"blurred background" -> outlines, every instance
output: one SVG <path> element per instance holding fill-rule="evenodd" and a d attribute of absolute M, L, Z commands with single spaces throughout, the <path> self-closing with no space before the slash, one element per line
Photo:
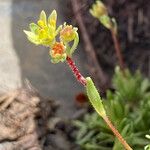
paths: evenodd
<path fill-rule="evenodd" d="M 72 1 L 66 0 L 0 0 L 0 13 L 1 17 L 0 22 L 1 28 L 0 33 L 1 37 L 0 44 L 0 91 L 1 93 L 21 87 L 27 78 L 35 88 L 39 90 L 40 94 L 46 97 L 50 97 L 57 100 L 61 103 L 61 107 L 58 112 L 60 116 L 67 117 L 71 117 L 74 113 L 75 107 L 74 100 L 76 95 L 81 92 L 84 92 L 80 84 L 76 82 L 76 81 L 68 67 L 65 63 L 62 63 L 55 65 L 51 63 L 48 53 L 48 49 L 41 46 L 36 46 L 30 43 L 23 32 L 24 29 L 28 30 L 28 24 L 32 22 L 36 22 L 39 14 L 41 10 L 45 10 L 47 14 L 50 14 L 53 9 L 56 9 L 58 13 L 58 23 L 62 23 L 66 21 L 78 27 L 78 22 L 75 18 L 76 13 L 80 13 L 93 47 L 99 64 L 104 73 L 103 75 L 109 78 L 111 77 L 115 66 L 117 63 L 113 45 L 112 44 L 112 40 L 109 31 L 100 25 L 100 23 L 90 15 L 88 11 L 94 1 L 95 0 L 81 0 L 78 12 L 73 12 Z M 121 42 L 121 46 L 126 64 L 131 70 L 140 69 L 145 76 L 150 76 L 150 35 L 149 28 L 150 26 L 149 21 L 150 15 L 149 8 L 150 4 L 149 0 L 137 0 L 133 1 L 123 0 L 105 0 L 105 2 L 111 15 L 115 17 L 118 23 L 119 33 L 119 38 Z M 74 56 L 74 60 L 81 71 L 85 76 L 91 75 L 89 67 L 87 66 L 87 62 L 90 62 L 90 58 L 84 50 L 86 43 L 82 38 L 83 32 L 80 35 L 81 41 L 78 49 Z"/>
<path fill-rule="evenodd" d="M 19 88 L 23 86 L 27 80 L 38 90 L 39 94 L 46 98 L 59 102 L 60 106 L 56 115 L 64 119 L 73 118 L 80 116 L 80 113 L 84 115 L 84 105 L 86 109 L 87 106 L 84 102 L 88 100 L 84 94 L 84 88 L 76 80 L 66 63 L 52 64 L 48 55 L 49 49 L 41 46 L 36 46 L 28 41 L 23 31 L 29 29 L 28 27 L 31 22 L 36 22 L 41 11 L 44 9 L 48 16 L 55 8 L 58 14 L 58 24 L 61 24 L 65 22 L 79 28 L 80 43 L 75 53 L 73 58 L 82 74 L 85 76 L 92 76 L 97 86 L 101 91 L 101 95 L 105 95 L 105 90 L 108 88 L 112 89 L 111 80 L 114 73 L 114 68 L 118 63 L 110 31 L 103 27 L 97 19 L 93 18 L 89 12 L 90 7 L 96 0 L 0 0 L 0 38 L 1 36 L 0 45 L 0 95 Z M 110 16 L 115 17 L 117 21 L 119 34 L 118 35 L 123 56 L 126 66 L 133 72 L 138 69 L 140 70 L 143 75 L 149 78 L 150 76 L 150 0 L 102 0 L 108 8 Z M 62 130 L 58 132 L 57 138 L 53 133 L 53 129 L 47 133 L 45 143 L 41 139 L 43 145 L 50 140 L 49 145 L 53 145 L 55 142 L 54 149 L 59 146 L 58 150 L 66 150 L 72 148 L 66 148 L 67 144 L 64 144 L 64 131 L 68 134 L 68 139 L 72 142 L 70 136 L 71 131 L 67 124 L 66 126 L 60 123 L 58 127 Z M 49 116 L 44 114 L 42 111 L 48 112 L 46 106 L 50 109 L 49 104 L 45 103 L 45 105 L 40 108 L 42 116 L 48 123 Z M 43 123 L 40 127 L 46 124 L 43 120 Z M 54 122 L 57 122 L 58 120 L 54 118 Z M 51 130 L 51 125 L 49 125 L 49 129 Z M 58 139 L 54 142 L 53 142 L 55 138 Z M 53 114 L 50 110 L 49 114 Z M 59 138 L 61 134 L 63 138 Z M 48 140 L 50 136 L 52 139 Z M 25 97 L 25 99 L 31 99 Z M 0 98 L 0 104 L 2 103 Z M 48 119 L 46 120 L 45 115 Z"/>

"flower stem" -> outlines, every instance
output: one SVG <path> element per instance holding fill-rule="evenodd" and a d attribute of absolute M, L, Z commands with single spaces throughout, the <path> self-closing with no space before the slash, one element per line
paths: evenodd
<path fill-rule="evenodd" d="M 104 120 L 109 127 L 112 131 L 114 134 L 122 144 L 125 148 L 127 150 L 132 150 L 132 149 L 123 138 L 118 131 L 113 125 L 109 119 L 106 115 L 101 115 L 101 113 L 99 113 L 100 115 Z M 70 57 L 66 57 L 68 58 L 66 60 L 73 73 L 77 80 L 78 81 L 83 85 L 86 86 L 87 84 L 87 80 L 82 76 L 77 67 L 73 61 Z"/>
<path fill-rule="evenodd" d="M 85 86 L 87 81 L 86 80 L 81 74 L 78 69 L 74 62 L 73 61 L 70 57 L 66 57 L 68 58 L 66 59 L 68 64 L 72 71 L 77 80 L 78 81 L 83 85 Z"/>
<path fill-rule="evenodd" d="M 112 131 L 114 134 L 122 144 L 126 150 L 133 150 L 128 144 L 118 131 L 111 122 L 107 116 L 103 116 L 103 118 L 106 123 Z"/>
<path fill-rule="evenodd" d="M 121 49 L 119 41 L 116 34 L 112 29 L 111 31 L 112 37 L 115 49 L 117 57 L 118 58 L 120 67 L 123 73 L 124 74 L 125 74 L 124 70 L 125 66 L 123 58 L 121 51 Z"/>

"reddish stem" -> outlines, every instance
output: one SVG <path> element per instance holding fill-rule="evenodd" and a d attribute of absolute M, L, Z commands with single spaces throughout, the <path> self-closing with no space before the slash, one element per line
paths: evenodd
<path fill-rule="evenodd" d="M 68 58 L 66 59 L 68 64 L 72 71 L 77 80 L 83 85 L 85 86 L 86 84 L 86 79 L 82 76 L 74 62 L 70 57 L 66 57 Z"/>
<path fill-rule="evenodd" d="M 114 134 L 122 144 L 126 150 L 132 150 L 132 149 L 124 139 L 118 131 L 113 125 L 107 116 L 104 116 L 103 118 L 106 123 L 112 131 Z"/>
<path fill-rule="evenodd" d="M 132 150 L 132 149 L 123 138 L 118 131 L 113 125 L 107 116 L 102 116 L 102 117 L 106 123 L 118 139 L 124 146 L 126 150 Z M 85 86 L 86 86 L 87 82 L 86 80 L 81 74 L 73 61 L 70 57 L 66 57 L 68 58 L 66 60 L 74 75 L 79 82 Z"/>
<path fill-rule="evenodd" d="M 121 51 L 121 49 L 119 41 L 116 34 L 115 34 L 113 30 L 111 30 L 112 37 L 114 44 L 117 57 L 118 58 L 120 67 L 124 75 L 124 70 L 125 66 L 123 58 Z"/>

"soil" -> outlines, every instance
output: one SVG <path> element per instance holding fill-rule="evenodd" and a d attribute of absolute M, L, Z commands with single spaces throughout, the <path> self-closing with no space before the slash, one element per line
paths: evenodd
<path fill-rule="evenodd" d="M 149 77 L 150 77 L 150 21 L 149 23 L 150 17 L 150 13 L 149 9 L 150 5 L 150 1 L 148 0 L 132 0 L 134 1 L 126 0 L 105 0 L 104 2 L 108 8 L 108 9 L 110 16 L 115 17 L 118 25 L 119 37 L 119 38 L 121 45 L 123 55 L 126 66 L 130 68 L 133 72 L 137 69 L 141 69 L 142 73 Z M 82 6 L 80 10 L 85 25 L 93 45 L 98 58 L 99 62 L 106 73 L 110 76 L 113 74 L 114 67 L 117 65 L 117 61 L 111 35 L 109 31 L 101 25 L 97 19 L 93 18 L 89 12 L 89 10 L 91 6 L 94 2 L 94 0 L 81 0 L 81 4 Z M 71 13 L 73 9 L 71 9 L 69 13 Z M 70 5 L 69 2 L 68 5 Z M 72 21 L 75 22 L 75 20 Z"/>

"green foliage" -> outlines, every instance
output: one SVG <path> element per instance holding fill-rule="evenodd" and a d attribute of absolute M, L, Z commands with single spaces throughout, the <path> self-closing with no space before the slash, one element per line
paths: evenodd
<path fill-rule="evenodd" d="M 135 101 L 139 103 L 140 101 L 140 99 L 146 98 L 148 93 L 148 97 L 149 96 L 149 92 L 147 93 L 147 91 L 150 85 L 150 83 L 148 79 L 143 79 L 139 71 L 132 75 L 129 70 L 125 70 L 125 78 L 124 76 L 120 70 L 118 66 L 117 68 L 116 66 L 115 73 L 113 80 L 113 84 L 115 89 L 116 89 L 116 93 L 120 94 L 122 100 L 127 101 L 133 102 Z"/>
<path fill-rule="evenodd" d="M 103 101 L 107 114 L 121 134 L 134 150 L 139 150 L 144 149 L 149 150 L 149 140 L 145 138 L 145 134 L 150 134 L 150 93 L 149 88 L 150 90 L 150 80 L 143 78 L 139 71 L 133 74 L 128 70 L 125 71 L 125 77 L 121 72 L 119 68 L 116 68 L 114 77 L 112 82 L 115 89 L 115 93 L 109 90 L 107 92 L 106 97 Z M 76 136 L 76 142 L 80 145 L 82 149 L 89 150 L 123 150 L 123 147 L 117 139 L 96 112 L 85 115 L 82 121 L 78 120 L 74 121 L 75 126 L 77 127 Z"/>

